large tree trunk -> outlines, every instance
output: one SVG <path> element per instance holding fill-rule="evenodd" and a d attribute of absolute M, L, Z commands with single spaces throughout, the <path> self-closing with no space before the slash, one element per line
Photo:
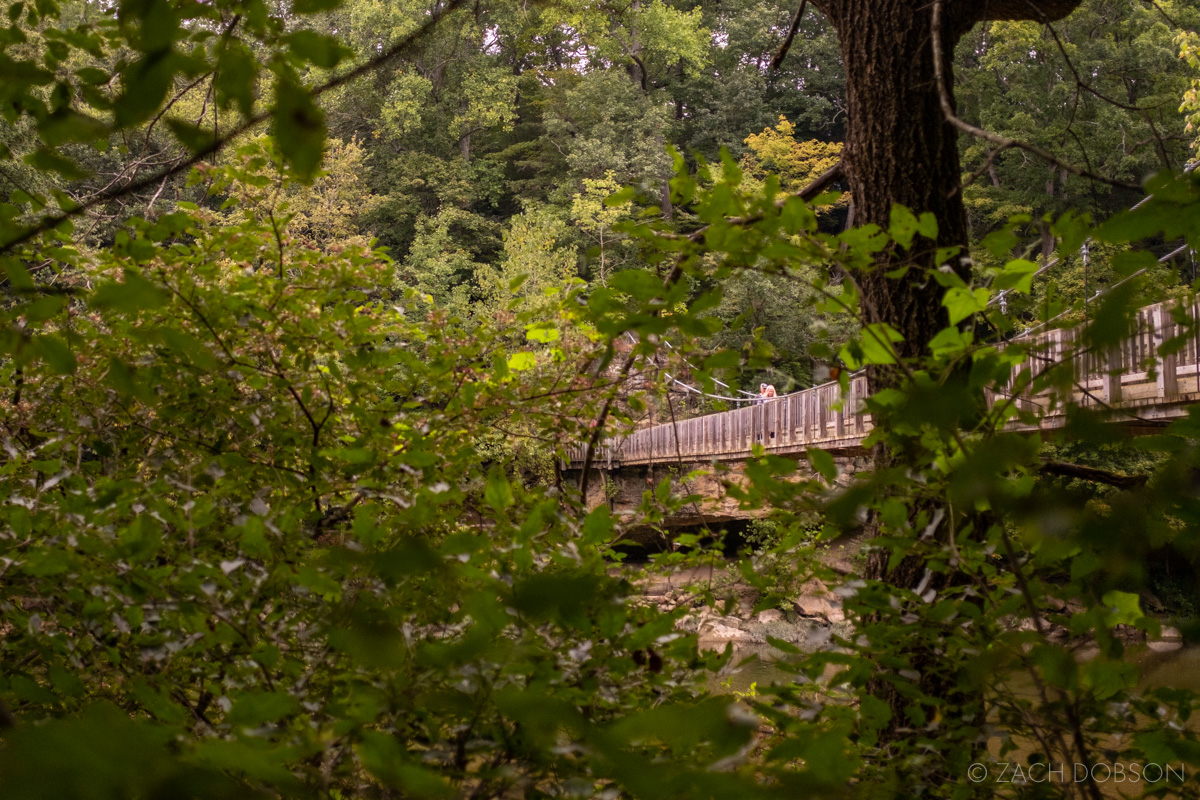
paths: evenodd
<path fill-rule="evenodd" d="M 902 358 L 920 356 L 929 341 L 948 321 L 941 304 L 942 288 L 924 274 L 924 270 L 943 266 L 933 262 L 938 247 L 959 246 L 965 255 L 969 235 L 962 195 L 957 129 L 944 119 L 935 73 L 931 37 L 933 6 L 931 0 L 813 0 L 813 4 L 827 15 L 838 34 L 847 78 L 847 140 L 843 155 L 843 171 L 855 203 L 856 223 L 888 227 L 892 208 L 899 203 L 916 213 L 933 212 L 940 226 L 936 242 L 918 236 L 910 252 L 888 253 L 881 258 L 878 269 L 862 277 L 864 323 L 886 322 L 905 337 L 897 347 Z M 955 43 L 979 21 L 1005 19 L 1029 19 L 1048 22 L 1062 18 L 1080 4 L 1081 0 L 943 0 L 943 74 L 953 107 L 952 62 Z M 915 267 L 903 280 L 887 279 L 884 273 L 902 261 Z M 970 270 L 966 263 L 953 258 L 948 265 L 964 276 Z"/>
<path fill-rule="evenodd" d="M 926 273 L 943 265 L 935 262 L 938 247 L 958 247 L 967 255 L 968 229 L 962 194 L 957 129 L 946 120 L 935 70 L 932 30 L 934 3 L 929 0 L 811 0 L 829 18 L 839 37 L 847 79 L 847 138 L 842 168 L 853 198 L 857 225 L 874 223 L 887 230 L 894 205 L 904 205 L 916 214 L 932 212 L 939 222 L 936 241 L 917 236 L 910 249 L 883 253 L 874 269 L 861 276 L 863 323 L 887 323 L 904 337 L 896 348 L 901 359 L 922 356 L 930 339 L 950 322 L 941 303 L 944 289 Z M 1069 14 L 1082 0 L 941 0 L 944 87 L 953 109 L 952 64 L 955 43 L 977 23 L 989 19 L 1033 19 L 1046 22 Z M 888 553 L 875 553 L 867 560 L 866 577 L 910 590 L 919 584 L 926 572 L 922 560 L 910 556 L 889 572 Z M 874 452 L 876 470 L 894 466 L 923 467 L 902 442 L 894 442 Z M 906 724 L 905 701 L 882 679 L 870 688 L 893 709 L 893 726 Z M 946 675 L 923 679 L 921 688 L 929 695 L 948 699 L 954 684 Z M 921 667 L 936 663 L 937 653 L 910 652 L 912 663 L 923 676 L 941 674 Z M 871 376 L 873 390 L 898 383 L 898 370 L 878 369 Z M 956 256 L 946 265 L 965 277 L 969 270 L 967 262 Z M 884 274 L 904 263 L 911 268 L 902 279 L 889 278 Z M 911 520 L 932 508 L 911 507 Z"/>
<path fill-rule="evenodd" d="M 887 323 L 905 338 L 896 346 L 901 359 L 920 357 L 928 341 L 949 322 L 942 304 L 943 287 L 922 274 L 941 265 L 934 263 L 938 247 L 960 247 L 965 255 L 968 241 L 967 219 L 960 188 L 961 176 L 956 129 L 945 120 L 935 79 L 933 49 L 930 45 L 931 11 L 927 0 L 845 0 L 833 22 L 839 36 L 847 78 L 847 138 L 842 165 L 855 205 L 856 225 L 875 224 L 887 230 L 894 205 L 903 205 L 916 214 L 932 212 L 939 222 L 936 241 L 917 236 L 910 249 L 882 253 L 874 269 L 859 276 L 863 323 Z M 922 559 L 910 555 L 889 571 L 890 552 L 880 549 L 869 554 L 864 577 L 908 589 L 916 587 L 926 571 Z M 937 653 L 907 652 L 912 667 L 922 675 L 921 688 L 926 695 L 949 699 L 955 695 L 953 679 L 933 667 Z M 896 691 L 890 681 L 880 675 L 867 688 L 892 709 L 891 724 L 883 736 L 884 743 L 896 736 L 896 729 L 908 725 L 907 700 Z M 898 464 L 917 466 L 903 444 L 895 440 L 877 446 L 873 455 L 877 473 Z M 901 372 L 890 368 L 875 368 L 869 376 L 874 390 L 899 383 Z M 949 61 L 954 47 L 963 30 L 948 31 L 943 43 Z M 887 278 L 885 274 L 905 262 L 911 267 L 904 279 Z M 969 268 L 960 258 L 952 258 L 949 266 L 965 276 Z M 913 521 L 926 508 L 911 507 Z M 948 62 L 942 74 L 951 74 Z"/>
<path fill-rule="evenodd" d="M 944 119 L 935 82 L 933 52 L 930 45 L 931 13 L 927 0 L 846 0 L 833 23 L 838 33 L 847 77 L 847 140 L 843 155 L 844 172 L 855 203 L 857 225 L 874 223 L 887 230 L 893 205 L 902 204 L 916 213 L 931 212 L 938 218 L 939 232 L 937 242 L 918 237 L 911 252 L 885 255 L 878 269 L 862 277 L 864 322 L 886 322 L 904 335 L 899 354 L 908 358 L 919 355 L 930 338 L 945 325 L 946 316 L 941 305 L 942 289 L 936 282 L 925 280 L 918 272 L 935 267 L 934 256 L 938 246 L 967 246 L 967 221 L 960 188 L 961 176 L 956 129 Z M 908 280 L 887 279 L 884 274 L 890 263 L 911 257 L 917 270 Z M 947 31 L 945 42 L 948 60 L 962 31 Z M 955 259 L 953 267 L 965 273 L 965 268 Z"/>
<path fill-rule="evenodd" d="M 939 222 L 936 241 L 917 236 L 910 249 L 884 252 L 873 270 L 860 276 L 863 323 L 887 323 L 905 338 L 895 348 L 903 359 L 921 356 L 929 340 L 949 322 L 942 304 L 943 288 L 923 273 L 938 266 L 935 255 L 940 247 L 959 247 L 965 256 L 968 242 L 967 220 L 962 197 L 957 129 L 945 120 L 935 77 L 933 49 L 930 42 L 932 11 L 928 0 L 842 0 L 831 19 L 839 37 L 847 78 L 847 141 L 843 154 L 843 169 L 855 204 L 856 224 L 875 224 L 887 230 L 894 205 L 903 205 L 915 213 L 932 212 Z M 866 578 L 886 579 L 898 586 L 912 589 L 924 574 L 920 559 L 909 558 L 886 575 L 887 553 L 877 552 L 867 560 Z M 943 33 L 944 75 L 950 76 L 953 46 L 968 28 L 958 19 Z M 877 471 L 909 460 L 893 444 L 876 448 L 874 458 Z M 873 390 L 896 384 L 901 375 L 896 369 L 876 368 L 870 376 Z M 886 273 L 903 263 L 911 267 L 904 279 L 887 278 Z M 957 256 L 948 265 L 965 277 L 970 267 Z"/>

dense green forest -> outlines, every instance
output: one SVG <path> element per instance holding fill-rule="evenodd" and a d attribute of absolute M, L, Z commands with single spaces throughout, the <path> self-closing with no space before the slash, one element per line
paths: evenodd
<path fill-rule="evenodd" d="M 1071 397 L 1077 374 L 1065 349 L 1049 364 L 1019 334 L 1062 327 L 1080 359 L 1113 352 L 1143 306 L 1164 301 L 1172 332 L 1137 365 L 1151 380 L 1194 339 L 1200 181 L 1189 168 L 1200 141 L 1200 7 L 1190 0 L 740 0 L 580 2 L 313 0 L 6 1 L 0 57 L 0 798 L 394 798 L 1111 797 L 1118 766 L 1125 796 L 1200 796 L 1192 680 L 1146 685 L 1135 657 L 1170 626 L 1188 649 L 1200 635 L 1200 414 L 1177 408 L 1171 421 L 1066 401 L 1062 428 L 1043 432 L 1023 396 Z M 671 530 L 699 475 L 682 462 L 620 514 L 588 492 L 611 493 L 596 453 L 639 426 L 724 410 L 765 382 L 789 393 L 863 370 L 875 429 L 860 449 L 871 467 L 849 477 L 820 449 L 797 461 L 753 449 L 740 482 L 706 465 L 753 523 L 743 532 Z M 735 648 L 703 649 L 686 620 L 707 609 L 732 614 L 738 592 L 790 624 L 798 591 L 815 580 L 832 587 L 849 620 L 818 649 L 771 637 L 783 681 L 730 694 L 713 678 L 737 668 Z M 729 581 L 697 583 L 671 609 L 645 600 L 645 582 L 701 564 L 721 568 Z M 671 544 L 625 568 L 646 530 Z M 828 554 L 853 542 L 852 571 L 831 571 Z"/>

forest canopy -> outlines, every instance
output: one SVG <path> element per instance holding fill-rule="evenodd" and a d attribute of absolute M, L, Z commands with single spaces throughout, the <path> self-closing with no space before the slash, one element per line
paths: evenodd
<path fill-rule="evenodd" d="M 1110 797 L 1095 764 L 1200 768 L 1200 750 L 1187 681 L 1149 686 L 1138 673 L 1138 651 L 1170 630 L 1188 646 L 1200 635 L 1200 418 L 1196 366 L 1169 414 L 1120 412 L 1073 365 L 1111 357 L 1153 303 L 1160 328 L 1135 365 L 1149 383 L 1194 351 L 1200 182 L 1190 170 L 1200 144 L 1200 7 L 1184 0 L 902 0 L 546 2 L 323 0 L 24 0 L 6 3 L 0 43 L 0 788 L 3 798 L 993 797 Z M 849 456 L 815 449 L 785 458 L 755 443 L 735 466 L 677 460 L 645 475 L 625 507 L 605 450 L 635 430 L 746 405 L 762 382 L 787 392 L 832 385 L 839 413 L 869 413 L 875 428 Z M 733 617 L 740 597 L 794 625 L 798 596 L 818 582 L 848 618 L 812 649 L 770 634 L 779 682 L 730 694 L 718 682 L 743 660 L 733 647 L 701 648 L 696 616 Z M 714 487 L 749 521 L 739 531 L 679 526 Z M 999 764 L 1087 766 L 1075 781 L 995 781 Z M 666 608 L 646 588 L 703 567 L 728 579 L 691 584 Z M 1197 796 L 1195 783 L 1145 771 L 1132 796 Z M 1055 331 L 1053 359 L 1028 344 L 1027 332 Z M 1062 426 L 1041 425 L 1032 398 L 1049 397 Z M 851 409 L 850 380 L 863 369 L 873 391 Z"/>

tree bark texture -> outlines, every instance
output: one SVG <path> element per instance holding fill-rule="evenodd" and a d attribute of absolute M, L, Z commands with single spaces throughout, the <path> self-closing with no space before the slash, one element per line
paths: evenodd
<path fill-rule="evenodd" d="M 956 129 L 944 120 L 935 83 L 930 35 L 930 13 L 924 0 L 843 0 L 842 13 L 832 20 L 839 37 L 847 78 L 847 140 L 843 155 L 846 178 L 855 201 L 856 223 L 888 227 L 893 206 L 900 203 L 916 213 L 931 212 L 939 219 L 938 241 L 919 239 L 912 245 L 917 267 L 932 268 L 936 247 L 967 245 L 967 221 L 959 187 L 961 178 Z M 887 322 L 906 338 L 898 347 L 902 357 L 920 356 L 926 342 L 944 326 L 946 317 L 941 305 L 942 289 L 934 282 L 920 278 L 899 281 L 885 277 L 886 268 L 906 259 L 906 253 L 888 255 L 877 269 L 862 276 L 864 323 Z M 947 52 L 962 33 L 952 32 L 947 42 Z"/>
<path fill-rule="evenodd" d="M 930 339 L 948 324 L 941 287 L 924 273 L 940 266 L 934 260 L 939 247 L 960 247 L 966 254 L 968 231 L 962 193 L 957 129 L 945 119 L 935 73 L 932 40 L 933 4 L 928 0 L 812 0 L 812 4 L 827 16 L 838 35 L 846 73 L 847 139 L 843 154 L 844 175 L 853 198 L 856 225 L 875 224 L 887 229 L 893 207 L 901 203 L 915 213 L 932 212 L 939 222 L 936 242 L 917 236 L 910 251 L 882 253 L 876 268 L 861 276 L 863 322 L 889 324 L 904 337 L 895 347 L 902 359 L 922 356 Z M 1033 20 L 1047 23 L 1068 15 L 1082 0 L 943 0 L 941 42 L 945 60 L 942 71 L 953 108 L 952 62 L 955 44 L 976 24 L 988 20 Z M 898 376 L 881 371 L 872 375 L 872 384 L 880 388 L 894 383 Z M 888 279 L 884 273 L 904 262 L 912 267 L 904 279 Z M 881 452 L 876 455 L 877 467 L 891 466 L 898 455 Z M 970 266 L 955 258 L 948 265 L 965 277 Z"/>
<path fill-rule="evenodd" d="M 967 246 L 968 231 L 961 190 L 961 167 L 957 149 L 958 131 L 944 119 L 934 71 L 934 56 L 931 44 L 932 4 L 927 0 L 814 0 L 814 5 L 826 13 L 838 34 L 847 80 L 847 141 L 842 155 L 846 179 L 855 202 L 856 223 L 888 226 L 892 207 L 900 203 L 916 213 L 931 212 L 938 218 L 939 232 L 936 243 L 918 237 L 910 254 L 890 254 L 878 270 L 862 278 L 864 322 L 887 322 L 906 338 L 897 347 L 904 357 L 920 356 L 930 338 L 948 322 L 941 304 L 942 288 L 920 275 L 920 267 L 932 268 L 937 247 Z M 1058 20 L 1074 9 L 1082 0 L 945 0 L 942 42 L 946 60 L 942 72 L 951 82 L 954 44 L 979 21 L 1005 19 Z M 907 256 L 918 269 L 907 281 L 888 280 L 883 273 Z M 967 267 L 957 261 L 950 266 L 965 274 Z M 953 103 L 953 85 L 946 86 Z"/>
<path fill-rule="evenodd" d="M 938 247 L 959 247 L 967 253 L 968 231 L 962 191 L 957 129 L 946 120 L 936 75 L 932 42 L 933 3 L 929 0 L 810 0 L 828 18 L 838 34 L 847 80 L 847 139 L 843 154 L 844 173 L 853 199 L 856 225 L 875 224 L 887 230 L 894 205 L 902 204 L 916 214 L 932 212 L 939 222 L 936 241 L 917 236 L 909 251 L 883 252 L 874 268 L 861 276 L 863 323 L 888 323 L 904 338 L 896 348 L 902 359 L 922 356 L 930 339 L 950 322 L 942 304 L 943 288 L 926 273 L 941 266 L 935 262 Z M 943 0 L 941 40 L 946 91 L 953 105 L 952 63 L 955 44 L 978 22 L 1003 19 L 1051 22 L 1069 14 L 1082 0 Z M 893 570 L 887 571 L 888 553 L 877 550 L 868 559 L 864 576 L 910 590 L 923 580 L 926 565 L 917 557 L 906 558 Z M 955 693 L 954 681 L 935 669 L 939 655 L 919 648 L 908 654 L 915 669 L 923 675 L 922 688 L 928 695 L 945 698 Z M 885 742 L 904 721 L 907 702 L 884 679 L 876 679 L 868 689 L 893 709 L 892 731 L 884 734 Z M 876 471 L 896 466 L 923 468 L 914 454 L 901 447 L 877 446 L 874 456 Z M 879 370 L 870 375 L 874 389 L 897 384 L 900 372 Z M 890 279 L 884 274 L 902 263 L 911 267 L 903 279 Z M 910 510 L 912 520 L 935 509 L 917 500 Z M 956 258 L 948 265 L 966 278 L 970 265 Z M 939 576 L 943 586 L 955 577 Z"/>

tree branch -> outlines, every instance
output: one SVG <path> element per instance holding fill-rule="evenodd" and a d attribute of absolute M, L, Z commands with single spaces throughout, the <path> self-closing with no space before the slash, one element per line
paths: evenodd
<path fill-rule="evenodd" d="M 784 40 L 772 59 L 769 69 L 771 72 L 779 70 L 789 50 L 793 40 L 798 31 L 799 26 L 807 8 L 808 0 L 802 0 L 792 20 L 786 36 Z"/>
<path fill-rule="evenodd" d="M 988 152 L 982 165 L 969 176 L 967 180 L 962 182 L 956 191 L 962 191 L 979 179 L 984 173 L 989 171 L 993 165 L 995 158 L 999 156 L 1004 151 L 1011 148 L 1013 145 L 999 145 Z"/>
<path fill-rule="evenodd" d="M 956 116 L 949 92 L 945 74 L 945 55 L 941 37 L 944 0 L 934 0 L 931 29 L 931 42 L 933 50 L 935 76 L 940 102 L 946 121 L 965 133 L 1006 148 L 1018 148 L 1026 151 L 1061 169 L 1078 176 L 1104 183 L 1114 187 L 1141 190 L 1139 185 L 1106 177 L 1064 161 L 1039 146 L 993 133 L 966 122 Z M 992 2 L 989 6 L 996 5 L 1008 6 L 1013 4 Z M 1016 5 L 1025 6 L 1025 0 L 1020 0 Z M 1031 17 L 1022 16 L 1011 19 L 1028 19 Z M 1069 4 L 1074 8 L 1075 0 L 1069 0 Z M 1062 3 L 1048 3 L 1056 7 Z"/>
<path fill-rule="evenodd" d="M 1082 0 L 1040 0 L 1036 3 L 1026 0 L 985 0 L 981 2 L 974 0 L 965 0 L 958 5 L 977 6 L 975 22 L 990 21 L 1056 21 L 1067 16 L 1082 4 Z"/>
<path fill-rule="evenodd" d="M 97 206 L 146 189 L 220 151 L 238 137 L 272 117 L 274 113 L 273 108 L 251 116 L 224 135 L 165 170 L 108 192 L 99 193 L 71 210 L 43 218 L 40 222 L 18 235 L 0 244 L 0 255 L 5 253 L 64 222 Z M 399 57 L 429 36 L 443 19 L 465 4 L 468 0 L 449 0 L 441 10 L 432 14 L 421 26 L 375 57 L 352 69 L 313 88 L 310 95 L 315 98 L 368 74 Z"/>
<path fill-rule="evenodd" d="M 1048 18 L 1043 15 L 1036 18 L 1044 23 L 1074 79 L 1077 87 L 1114 106 L 1125 110 L 1138 112 L 1145 111 L 1165 105 L 1165 102 L 1146 107 L 1126 104 L 1105 95 L 1100 92 L 1087 83 L 1083 81 L 1077 69 L 1071 59 L 1060 37 Z M 1037 12 L 1038 8 L 1031 0 L 1024 1 Z"/>
<path fill-rule="evenodd" d="M 1042 462 L 1040 469 L 1041 473 L 1080 479 L 1097 483 L 1101 483 L 1123 489 L 1137 488 L 1146 484 L 1149 478 L 1146 474 L 1125 475 L 1102 469 L 1073 463 L 1054 460 L 1047 460 Z"/>

